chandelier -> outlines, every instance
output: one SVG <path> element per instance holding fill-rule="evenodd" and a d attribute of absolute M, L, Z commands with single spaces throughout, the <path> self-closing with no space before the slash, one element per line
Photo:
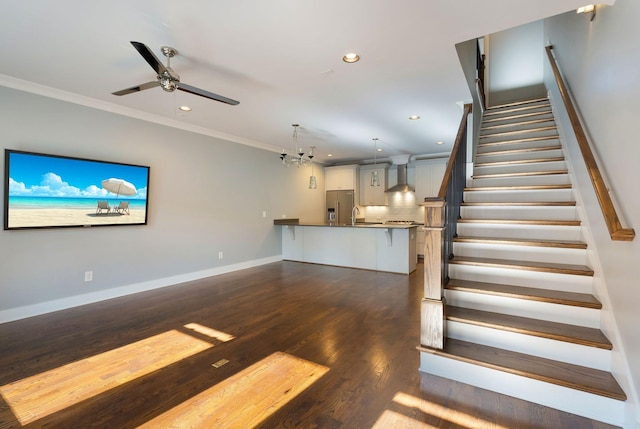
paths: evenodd
<path fill-rule="evenodd" d="M 282 164 L 288 167 L 293 164 L 298 167 L 312 164 L 312 160 L 314 156 L 313 151 L 316 147 L 311 145 L 311 149 L 309 153 L 306 158 L 304 152 L 298 143 L 298 130 L 299 124 L 291 124 L 294 128 L 293 135 L 294 151 L 292 155 L 287 154 L 285 147 L 282 150 L 280 157 Z"/>

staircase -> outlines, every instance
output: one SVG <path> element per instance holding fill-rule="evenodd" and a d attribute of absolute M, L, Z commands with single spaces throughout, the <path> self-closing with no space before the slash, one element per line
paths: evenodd
<path fill-rule="evenodd" d="M 421 370 L 611 424 L 622 425 L 626 395 L 610 372 L 612 345 L 600 329 L 602 305 L 593 294 L 595 273 L 590 266 L 568 172 L 551 108 L 547 98 L 494 107 L 484 113 L 471 185 L 466 189 L 449 268 L 450 281 L 445 287 L 447 337 L 444 350 L 421 348 Z"/>

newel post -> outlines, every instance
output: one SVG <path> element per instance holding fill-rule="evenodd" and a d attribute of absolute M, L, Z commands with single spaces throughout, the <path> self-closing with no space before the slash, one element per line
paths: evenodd
<path fill-rule="evenodd" d="M 443 290 L 443 285 L 445 280 L 444 261 L 444 243 L 446 226 L 445 221 L 445 214 L 446 200 L 439 198 L 425 198 L 425 202 L 421 205 L 425 208 L 425 216 L 424 229 L 425 233 L 424 264 L 424 296 L 421 302 L 421 333 L 420 338 L 421 346 L 436 349 L 443 349 L 446 336 L 445 327 L 445 300 Z"/>

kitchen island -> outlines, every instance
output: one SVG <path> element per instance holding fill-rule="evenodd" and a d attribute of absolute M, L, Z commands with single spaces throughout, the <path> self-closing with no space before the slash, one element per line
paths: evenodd
<path fill-rule="evenodd" d="M 282 255 L 285 260 L 322 264 L 407 274 L 415 271 L 417 262 L 416 245 L 417 225 L 394 225 L 358 223 L 351 225 L 304 223 L 277 220 L 273 222 L 282 229 Z"/>

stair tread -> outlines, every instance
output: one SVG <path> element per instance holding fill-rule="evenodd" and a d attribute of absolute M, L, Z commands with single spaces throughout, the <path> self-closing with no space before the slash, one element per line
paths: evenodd
<path fill-rule="evenodd" d="M 526 164 L 536 163 L 555 162 L 561 162 L 566 159 L 563 157 L 550 157 L 548 158 L 522 159 L 516 160 L 501 161 L 497 161 L 477 163 L 475 165 L 476 168 L 482 167 L 495 166 L 513 165 Z"/>
<path fill-rule="evenodd" d="M 462 307 L 446 306 L 446 318 L 450 320 L 512 332 L 588 346 L 608 350 L 612 350 L 612 344 L 599 329 L 585 327 L 517 316 Z"/>
<path fill-rule="evenodd" d="M 532 104 L 534 105 L 515 107 L 493 107 L 486 110 L 484 114 L 485 117 L 490 116 L 494 116 L 506 113 L 521 112 L 533 110 L 538 109 L 551 109 L 551 105 L 547 102 L 548 103 Z"/>
<path fill-rule="evenodd" d="M 454 339 L 447 338 L 444 350 L 436 350 L 419 346 L 419 350 L 502 371 L 602 396 L 622 401 L 627 399 L 626 395 L 613 376 L 608 372 L 510 351 Z"/>
<path fill-rule="evenodd" d="M 525 148 L 513 149 L 502 150 L 492 151 L 480 152 L 476 154 L 477 157 L 486 156 L 519 154 L 524 153 L 537 152 L 550 151 L 554 151 L 561 150 L 563 146 L 557 145 L 553 146 L 541 146 Z"/>
<path fill-rule="evenodd" d="M 540 97 L 542 98 L 537 98 L 533 99 L 516 101 L 512 102 L 504 103 L 499 105 L 489 106 L 486 110 L 490 111 L 494 109 L 501 109 L 507 107 L 521 106 L 523 105 L 539 103 L 548 103 L 549 98 L 545 97 Z"/>
<path fill-rule="evenodd" d="M 495 142 L 490 142 L 478 143 L 477 147 L 479 148 L 504 145 L 521 143 L 536 142 L 548 140 L 555 140 L 559 139 L 559 135 L 553 135 L 549 136 L 545 136 L 531 137 L 517 139 L 507 140 L 503 140 Z"/>
<path fill-rule="evenodd" d="M 458 236 L 454 238 L 454 242 L 468 242 L 492 244 L 500 244 L 513 245 L 528 246 L 551 247 L 558 248 L 587 249 L 587 244 L 581 241 L 565 240 L 532 239 L 510 238 L 482 237 Z"/>
<path fill-rule="evenodd" d="M 564 305 L 596 309 L 601 309 L 602 305 L 593 295 L 589 294 L 521 286 L 517 286 L 493 283 L 487 283 L 468 280 L 452 279 L 446 284 L 445 289 L 461 291 L 498 296 L 508 297 Z"/>
<path fill-rule="evenodd" d="M 564 264 L 545 262 L 523 261 L 476 257 L 460 256 L 455 256 L 449 260 L 450 264 L 470 265 L 477 266 L 488 266 L 502 268 L 518 269 L 530 271 L 546 272 L 564 274 L 570 274 L 588 276 L 593 276 L 594 272 L 590 267 L 582 265 L 568 264 Z"/>
<path fill-rule="evenodd" d="M 549 122 L 554 122 L 554 118 L 544 118 L 540 119 L 532 119 L 509 123 L 506 124 L 492 125 L 485 127 L 481 127 L 480 132 L 489 130 L 500 129 L 528 125 L 544 123 Z"/>
<path fill-rule="evenodd" d="M 524 219 L 520 220 L 516 219 L 486 219 L 466 218 L 462 218 L 457 220 L 458 223 L 480 223 L 503 224 L 533 225 L 548 226 L 581 226 L 581 221 L 577 220 L 552 220 L 544 219 L 546 220 Z"/>
<path fill-rule="evenodd" d="M 508 131 L 493 133 L 482 135 L 478 139 L 485 139 L 494 137 L 528 133 L 537 132 L 556 130 L 557 128 L 554 124 L 554 126 L 541 127 L 528 129 Z"/>
<path fill-rule="evenodd" d="M 542 171 L 519 172 L 501 173 L 497 173 L 485 174 L 477 175 L 475 174 L 471 177 L 474 179 L 488 178 L 509 177 L 523 177 L 532 176 L 555 175 L 568 174 L 568 170 L 546 170 Z"/>
<path fill-rule="evenodd" d="M 482 123 L 491 123 L 509 120 L 516 119 L 527 118 L 536 117 L 534 116 L 552 115 L 552 111 L 550 109 L 545 111 L 535 112 L 518 114 L 510 115 L 502 117 L 482 120 Z"/>
<path fill-rule="evenodd" d="M 465 202 L 461 203 L 461 206 L 573 206 L 577 205 L 575 201 L 558 201 L 536 202 L 517 202 L 504 201 L 500 202 Z"/>
<path fill-rule="evenodd" d="M 573 188 L 571 184 L 554 184 L 550 185 L 524 185 L 502 186 L 488 186 L 470 187 L 464 188 L 464 192 L 475 191 L 498 191 L 509 190 L 513 191 L 536 190 L 546 190 L 569 189 Z"/>

